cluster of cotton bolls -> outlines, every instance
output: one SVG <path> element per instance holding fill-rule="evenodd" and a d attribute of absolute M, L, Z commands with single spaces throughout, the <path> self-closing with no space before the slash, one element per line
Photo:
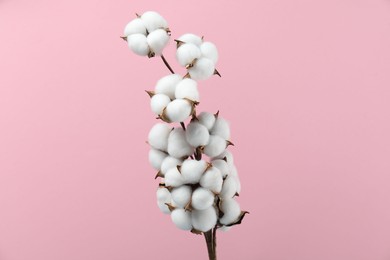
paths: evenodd
<path fill-rule="evenodd" d="M 158 172 L 156 176 L 161 178 L 161 182 L 157 192 L 157 202 L 161 211 L 167 214 L 171 214 L 172 221 L 179 229 L 190 230 L 195 233 L 208 231 L 215 227 L 225 230 L 231 226 L 240 223 L 245 213 L 241 209 L 235 198 L 241 190 L 240 182 L 232 155 L 227 149 L 230 144 L 230 131 L 228 123 L 222 117 L 217 114 L 202 112 L 198 116 L 194 116 L 186 128 L 173 128 L 165 123 L 156 123 L 149 132 L 148 141 L 151 147 L 149 154 L 149 162 Z M 209 160 L 201 159 L 200 153 L 207 155 Z"/>
<path fill-rule="evenodd" d="M 188 73 L 191 78 L 197 80 L 204 80 L 210 77 L 215 74 L 219 74 L 215 67 L 218 60 L 218 52 L 216 47 L 213 43 L 203 40 L 203 38 L 193 34 L 188 33 L 183 35 L 176 40 L 177 46 L 176 57 L 180 65 L 188 69 Z"/>
<path fill-rule="evenodd" d="M 126 40 L 130 49 L 138 55 L 143 56 L 147 56 L 152 57 L 156 55 L 161 55 L 163 50 L 169 42 L 170 36 L 170 32 L 167 21 L 159 14 L 153 11 L 148 11 L 139 16 L 137 13 L 137 18 L 129 22 L 126 26 L 124 30 L 124 35 L 122 38 Z"/>

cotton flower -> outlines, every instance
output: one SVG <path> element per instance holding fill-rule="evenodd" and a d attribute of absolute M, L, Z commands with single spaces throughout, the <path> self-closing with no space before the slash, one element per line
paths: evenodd
<path fill-rule="evenodd" d="M 192 225 L 192 219 L 191 215 L 192 213 L 179 208 L 172 211 L 171 215 L 171 219 L 174 224 L 180 229 L 185 230 L 192 230 L 193 226 Z"/>
<path fill-rule="evenodd" d="M 182 176 L 177 168 L 170 168 L 166 173 L 164 177 L 165 179 L 165 185 L 168 187 L 178 187 L 182 185 L 183 185 L 184 181 Z"/>
<path fill-rule="evenodd" d="M 182 122 L 186 120 L 193 112 L 194 106 L 193 102 L 190 101 L 185 99 L 175 99 L 167 105 L 166 109 L 163 111 L 162 118 L 164 121 L 171 122 Z"/>
<path fill-rule="evenodd" d="M 200 49 L 197 45 L 191 43 L 187 43 L 182 45 L 178 48 L 176 53 L 176 57 L 180 65 L 184 67 L 191 65 L 198 59 L 201 57 L 202 53 Z"/>
<path fill-rule="evenodd" d="M 162 123 L 156 123 L 152 128 L 149 133 L 148 138 L 148 143 L 154 148 L 158 150 L 165 151 L 167 150 L 168 144 L 168 138 L 172 129 L 169 125 Z"/>
<path fill-rule="evenodd" d="M 239 217 L 241 213 L 240 205 L 232 198 L 228 199 L 226 199 L 222 200 L 220 208 L 223 213 L 224 213 L 222 218 L 219 219 L 219 222 L 224 225 L 228 225 L 233 223 L 238 220 Z"/>
<path fill-rule="evenodd" d="M 197 117 L 200 123 L 205 126 L 208 130 L 210 130 L 212 129 L 214 125 L 216 120 L 216 116 L 214 114 L 207 112 L 201 112 Z"/>
<path fill-rule="evenodd" d="M 172 168 L 176 168 L 176 167 L 181 165 L 182 164 L 182 160 L 171 156 L 168 156 L 162 161 L 161 166 L 160 173 L 161 173 L 163 177 L 167 172 L 169 170 Z"/>
<path fill-rule="evenodd" d="M 202 43 L 203 42 L 202 38 L 194 34 L 188 33 L 185 34 L 181 36 L 176 40 L 179 42 L 186 43 L 190 43 L 195 45 L 199 47 Z"/>
<path fill-rule="evenodd" d="M 192 146 L 196 148 L 197 147 L 204 146 L 208 144 L 210 136 L 209 132 L 205 126 L 196 121 L 192 121 L 187 127 L 185 134 L 186 134 L 186 139 L 188 143 Z"/>
<path fill-rule="evenodd" d="M 144 13 L 143 13 L 140 18 L 143 22 L 148 32 L 150 33 L 158 29 L 166 29 L 168 28 L 168 24 L 166 20 L 158 13 L 154 11 L 148 11 Z"/>
<path fill-rule="evenodd" d="M 207 162 L 205 160 L 201 160 L 197 161 L 198 160 L 186 159 L 188 160 L 184 160 L 181 166 L 181 170 L 180 170 L 186 184 L 195 184 L 200 182 L 201 177 L 206 170 L 208 166 Z"/>
<path fill-rule="evenodd" d="M 197 82 L 192 79 L 186 78 L 178 82 L 178 83 L 175 90 L 175 98 L 178 99 L 188 99 L 194 102 L 199 102 L 200 98 L 199 93 L 197 87 Z"/>
<path fill-rule="evenodd" d="M 204 152 L 207 156 L 211 157 L 215 157 L 223 153 L 227 146 L 227 144 L 226 140 L 219 136 L 215 135 L 210 135 L 209 143 L 204 147 Z"/>
<path fill-rule="evenodd" d="M 156 149 L 151 148 L 149 152 L 149 161 L 151 165 L 154 169 L 159 170 L 161 169 L 161 165 L 164 160 L 168 155 L 167 153 Z"/>
<path fill-rule="evenodd" d="M 210 134 L 219 136 L 226 140 L 229 140 L 230 138 L 230 130 L 229 123 L 223 118 L 219 116 L 216 120 L 210 132 Z"/>
<path fill-rule="evenodd" d="M 157 204 L 160 210 L 165 214 L 170 214 L 170 211 L 166 203 L 170 203 L 171 201 L 171 195 L 168 189 L 164 188 L 158 188 L 157 191 L 156 196 L 157 194 Z"/>
<path fill-rule="evenodd" d="M 190 156 L 194 151 L 190 144 L 186 141 L 185 132 L 183 129 L 179 128 L 174 128 L 170 133 L 168 140 L 168 145 L 167 150 L 170 156 L 172 156 L 176 158 L 181 158 Z"/>
<path fill-rule="evenodd" d="M 166 107 L 171 101 L 171 100 L 167 95 L 163 94 L 156 94 L 151 97 L 151 110 L 157 115 L 159 115 L 163 113 L 163 111 Z"/>
<path fill-rule="evenodd" d="M 172 200 L 174 203 L 176 205 L 181 208 L 183 208 L 190 202 L 192 194 L 192 189 L 191 187 L 186 185 L 183 185 L 173 189 L 171 193 L 172 199 Z"/>
<path fill-rule="evenodd" d="M 199 182 L 202 187 L 207 189 L 211 191 L 216 194 L 220 193 L 222 188 L 223 181 L 221 173 L 218 168 L 214 167 L 210 167 L 203 175 Z"/>
<path fill-rule="evenodd" d="M 134 34 L 127 37 L 127 40 L 129 48 L 135 53 L 141 56 L 147 56 L 150 52 L 149 46 L 147 41 L 147 37 L 145 35 L 141 34 Z"/>
<path fill-rule="evenodd" d="M 173 74 L 165 76 L 159 80 L 158 81 L 155 87 L 155 93 L 158 94 L 163 94 L 168 96 L 171 100 L 175 99 L 175 93 L 177 84 L 182 80 L 182 76 L 178 74 Z"/>
<path fill-rule="evenodd" d="M 226 161 L 222 159 L 215 159 L 211 161 L 213 167 L 218 168 L 220 172 L 222 177 L 224 178 L 229 174 L 230 170 L 230 168 Z"/>
<path fill-rule="evenodd" d="M 191 202 L 191 206 L 195 209 L 200 210 L 204 210 L 213 205 L 214 201 L 214 194 L 209 190 L 202 187 L 199 187 L 193 192 Z"/>
<path fill-rule="evenodd" d="M 192 216 L 191 220 L 193 228 L 200 231 L 205 232 L 206 232 L 212 229 L 216 225 L 217 221 L 217 216 L 215 208 L 211 206 L 211 207 L 208 208 L 204 210 L 193 210 L 192 212 Z"/>

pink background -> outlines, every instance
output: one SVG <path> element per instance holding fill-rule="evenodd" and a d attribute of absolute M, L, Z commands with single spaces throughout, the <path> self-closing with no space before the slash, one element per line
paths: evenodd
<path fill-rule="evenodd" d="M 152 89 L 159 78 L 169 73 L 160 60 L 137 57 L 131 53 L 119 37 L 126 23 L 134 17 L 134 13 L 149 10 L 159 11 L 169 22 L 174 38 L 186 32 L 198 33 L 218 45 L 220 53 L 219 70 L 223 76 L 200 83 L 201 99 L 199 110 L 220 111 L 231 123 L 234 146 L 233 151 L 244 188 L 239 199 L 243 208 L 251 212 L 242 225 L 226 233 L 219 233 L 218 248 L 220 259 L 291 260 L 390 260 L 390 0 L 384 0 L 270 0 L 234 1 L 230 0 L 170 1 L 103 1 L 0 0 L 0 260 L 54 260 L 207 259 L 203 237 L 176 229 L 167 216 L 160 213 L 156 205 L 154 172 L 147 162 L 148 147 L 145 142 L 149 129 L 155 121 L 143 89 Z M 178 72 L 183 72 L 174 61 L 174 44 L 164 54 Z"/>

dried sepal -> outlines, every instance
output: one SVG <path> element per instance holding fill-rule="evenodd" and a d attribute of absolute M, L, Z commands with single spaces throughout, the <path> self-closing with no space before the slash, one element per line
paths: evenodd
<path fill-rule="evenodd" d="M 156 94 L 155 91 L 153 91 L 145 90 L 145 91 L 149 96 L 151 98 Z"/>
<path fill-rule="evenodd" d="M 248 214 L 250 213 L 247 211 L 241 211 L 241 213 L 237 220 L 234 222 L 230 224 L 226 225 L 224 225 L 228 227 L 232 226 L 237 225 L 242 223 L 242 221 L 247 213 Z"/>
<path fill-rule="evenodd" d="M 170 203 L 165 203 L 166 206 L 167 204 L 167 206 L 171 212 L 177 208 L 175 207 Z"/>
<path fill-rule="evenodd" d="M 216 68 L 214 71 L 214 75 L 219 75 L 217 76 L 221 77 L 221 75 Z"/>
<path fill-rule="evenodd" d="M 155 179 L 157 179 L 159 177 L 164 177 L 164 175 L 160 172 L 162 171 L 158 171 L 156 175 L 155 174 Z M 165 184 L 164 185 L 165 187 Z"/>
<path fill-rule="evenodd" d="M 198 235 L 202 235 L 203 233 L 203 232 L 198 230 L 194 228 L 191 230 L 191 233 Z"/>

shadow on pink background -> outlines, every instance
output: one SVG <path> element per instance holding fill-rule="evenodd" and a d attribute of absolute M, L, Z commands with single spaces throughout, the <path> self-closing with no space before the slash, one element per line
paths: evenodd
<path fill-rule="evenodd" d="M 220 54 L 218 69 L 223 76 L 200 83 L 202 99 L 198 110 L 219 111 L 231 122 L 235 160 L 240 173 L 243 189 L 239 200 L 243 208 L 251 212 L 242 225 L 218 236 L 218 251 L 220 259 L 276 260 L 390 260 L 390 2 L 385 0 L 337 0 L 317 1 L 301 0 L 221 1 L 97 1 L 1 0 L 0 5 L 0 260 L 61 260 L 206 259 L 207 253 L 203 238 L 175 228 L 168 217 L 160 213 L 156 205 L 154 171 L 147 162 L 148 147 L 145 143 L 148 131 L 155 121 L 144 89 L 152 89 L 159 78 L 169 73 L 160 60 L 134 56 L 119 37 L 126 23 L 134 18 L 134 13 L 149 10 L 159 11 L 169 22 L 174 38 L 186 32 L 196 33 L 217 44 Z M 183 73 L 174 60 L 174 43 L 164 54 L 176 70 Z"/>

